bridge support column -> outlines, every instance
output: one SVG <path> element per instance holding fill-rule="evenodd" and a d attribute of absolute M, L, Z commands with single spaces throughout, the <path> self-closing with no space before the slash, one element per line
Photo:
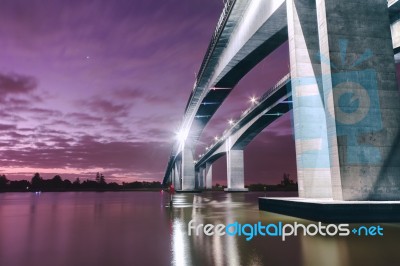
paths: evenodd
<path fill-rule="evenodd" d="M 395 55 L 396 53 L 395 59 L 397 64 L 400 59 L 400 15 L 399 15 L 396 21 L 394 21 L 391 25 L 392 40 L 393 44 L 393 48 L 395 49 Z"/>
<path fill-rule="evenodd" d="M 200 170 L 200 177 L 199 175 L 200 181 L 200 187 L 202 190 L 205 189 L 205 167 L 201 167 Z"/>
<path fill-rule="evenodd" d="M 387 4 L 387 0 L 380 0 L 357 2 L 345 0 L 317 0 L 318 35 L 322 57 L 322 83 L 324 95 L 330 156 L 333 191 L 333 198 L 340 200 L 400 200 L 400 98 L 397 84 Z"/>
<path fill-rule="evenodd" d="M 196 188 L 199 189 L 203 189 L 205 188 L 204 175 L 204 169 L 205 168 L 201 167 L 195 171 L 196 179 Z"/>
<path fill-rule="evenodd" d="M 327 138 L 327 127 L 326 122 L 322 88 L 319 82 L 321 75 L 321 67 L 317 57 L 319 53 L 319 45 L 317 31 L 317 17 L 315 0 L 287 0 L 288 35 L 289 43 L 290 65 L 293 106 L 293 114 L 297 169 L 298 182 L 299 188 L 299 197 L 308 198 L 332 198 L 332 192 L 329 153 Z"/>
<path fill-rule="evenodd" d="M 175 190 L 180 190 L 181 188 L 181 175 L 179 170 L 180 168 L 175 164 L 174 168 L 173 166 L 174 178 L 173 183 Z"/>
<path fill-rule="evenodd" d="M 195 190 L 196 181 L 195 180 L 195 172 L 194 159 L 193 152 L 192 148 L 188 145 L 185 144 L 183 149 L 182 152 L 182 168 L 181 172 L 182 180 L 182 191 L 191 191 Z"/>
<path fill-rule="evenodd" d="M 212 164 L 207 162 L 206 164 L 205 171 L 205 176 L 206 182 L 205 180 L 206 185 L 206 189 L 212 189 Z"/>
<path fill-rule="evenodd" d="M 227 179 L 228 187 L 224 190 L 228 192 L 243 191 L 248 191 L 248 190 L 244 185 L 244 167 L 243 150 L 229 150 L 227 153 Z"/>
<path fill-rule="evenodd" d="M 170 182 L 173 186 L 174 185 L 175 179 L 175 171 L 174 166 L 171 170 L 170 175 Z"/>

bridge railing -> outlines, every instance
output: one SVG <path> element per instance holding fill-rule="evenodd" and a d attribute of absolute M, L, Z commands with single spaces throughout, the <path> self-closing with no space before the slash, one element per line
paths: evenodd
<path fill-rule="evenodd" d="M 220 144 L 222 144 L 233 131 L 234 129 L 240 121 L 242 121 L 245 116 L 255 109 L 265 100 L 290 80 L 290 73 L 286 75 L 281 79 L 272 87 L 268 90 L 258 99 L 258 103 L 245 110 L 241 115 L 238 121 L 228 129 L 225 129 L 221 137 L 217 139 L 214 143 L 207 147 L 207 152 L 201 155 L 198 161 L 201 161 L 204 156 L 208 153 L 213 152 L 218 148 Z"/>
<path fill-rule="evenodd" d="M 212 36 L 209 44 L 204 58 L 201 65 L 191 92 L 189 99 L 185 108 L 185 114 L 183 120 L 184 122 L 187 110 L 193 98 L 196 89 L 198 84 L 202 78 L 206 67 L 215 49 L 216 45 L 225 26 L 236 0 L 225 0 L 224 7 L 221 15 L 219 19 L 215 30 Z M 170 160 L 167 164 L 167 169 L 165 177 L 167 177 L 169 169 L 172 163 L 171 162 L 177 157 L 173 150 Z M 165 180 L 167 178 L 164 178 L 164 182 Z"/>
<path fill-rule="evenodd" d="M 200 67 L 199 73 L 198 73 L 195 84 L 194 89 L 200 80 L 201 79 L 204 72 L 206 66 L 213 52 L 221 34 L 224 28 L 232 8 L 236 0 L 226 0 L 225 5 L 221 15 L 219 19 L 215 30 L 213 34 L 210 42 L 204 59 Z"/>
<path fill-rule="evenodd" d="M 247 109 L 241 114 L 240 118 L 242 118 L 245 116 L 257 107 L 261 103 L 278 89 L 290 79 L 290 74 L 287 74 L 280 80 L 271 88 L 268 90 L 257 100 L 258 104 L 256 104 Z"/>
<path fill-rule="evenodd" d="M 196 89 L 199 82 L 203 76 L 206 66 L 208 63 L 214 50 L 227 21 L 229 17 L 229 15 L 236 1 L 237 0 L 227 0 L 224 7 L 221 15 L 219 19 L 215 30 L 211 38 L 211 40 L 206 51 L 205 57 L 204 58 L 202 62 L 194 84 L 192 90 L 189 100 L 186 106 L 185 111 L 186 112 L 188 107 L 190 103 L 195 90 Z"/>

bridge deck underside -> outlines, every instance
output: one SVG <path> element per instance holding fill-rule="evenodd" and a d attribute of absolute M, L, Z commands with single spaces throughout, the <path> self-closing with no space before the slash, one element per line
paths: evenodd
<path fill-rule="evenodd" d="M 194 138 L 196 141 L 201 134 L 204 127 L 209 121 L 231 91 L 231 89 L 224 89 L 221 88 L 217 89 L 211 89 L 207 95 L 203 100 L 199 108 L 195 117 L 195 124 L 199 124 L 198 130 L 195 134 Z"/>
<path fill-rule="evenodd" d="M 288 103 L 279 103 L 270 109 L 267 113 L 263 115 L 254 123 L 238 138 L 237 143 L 233 147 L 233 149 L 243 149 L 261 132 L 267 127 L 283 115 L 292 109 L 292 104 Z M 283 100 L 291 101 L 291 98 L 287 98 Z"/>
<path fill-rule="evenodd" d="M 271 37 L 260 45 L 257 47 L 246 48 L 242 48 L 250 50 L 252 52 L 247 52 L 248 54 L 244 59 L 240 61 L 229 70 L 217 83 L 214 87 L 227 87 L 232 88 L 252 69 L 265 58 L 274 51 L 280 46 L 287 41 L 288 36 L 287 31 L 287 27 L 284 27 L 278 31 Z"/>
<path fill-rule="evenodd" d="M 207 87 L 216 67 L 219 63 L 219 59 L 226 49 L 232 34 L 246 8 L 248 1 L 238 1 L 229 16 L 218 42 L 212 55 L 209 59 L 209 63 L 197 85 L 198 87 L 190 97 L 186 113 L 196 113 L 196 115 L 190 133 L 196 141 L 199 138 L 204 128 L 231 90 L 240 80 L 244 76 L 256 65 L 283 43 L 287 40 L 287 29 L 286 18 L 283 26 L 280 20 L 283 9 L 278 9 L 279 16 L 275 16 L 278 27 L 273 34 L 267 35 L 262 31 L 266 29 L 267 23 L 258 30 L 258 34 L 262 33 L 269 38 L 260 42 L 256 45 L 245 46 L 251 44 L 251 40 L 238 52 L 238 58 L 232 60 L 226 68 L 225 71 L 218 76 L 215 81 L 214 86 L 218 88 L 231 88 L 229 89 L 210 91 L 202 101 L 202 103 L 215 102 L 215 104 L 201 104 L 198 110 L 195 110 L 197 104 Z M 390 19 L 392 23 L 400 19 L 400 0 L 393 0 L 388 2 Z M 164 182 L 167 180 L 172 166 L 178 154 L 173 153 L 168 164 Z M 239 142 L 245 143 L 254 138 L 258 134 L 243 134 Z M 394 46 L 394 54 L 396 54 L 396 62 L 400 62 L 400 46 Z M 254 125 L 252 130 L 259 131 L 261 127 Z M 259 123 L 260 125 L 270 123 L 265 117 L 265 121 Z M 253 37 L 258 37 L 257 32 Z M 245 56 L 239 54 L 245 52 Z M 284 15 L 286 16 L 286 9 Z"/>
<path fill-rule="evenodd" d="M 282 115 L 286 113 L 292 109 L 291 98 L 290 81 L 286 81 L 288 82 L 264 100 L 255 108 L 242 118 L 232 131 L 228 134 L 232 135 L 239 134 L 239 136 L 233 145 L 231 149 L 242 149 L 246 146 L 265 128 L 276 120 Z M 196 164 L 196 168 L 198 168 L 206 162 L 213 162 L 223 155 L 225 154 L 219 150 L 225 144 L 225 140 L 213 146 Z M 246 129 L 240 132 L 241 129 L 246 127 Z M 249 127 L 248 124 L 252 124 Z"/>

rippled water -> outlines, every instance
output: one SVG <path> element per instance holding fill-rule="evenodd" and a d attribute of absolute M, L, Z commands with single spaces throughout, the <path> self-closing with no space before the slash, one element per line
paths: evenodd
<path fill-rule="evenodd" d="M 396 224 L 383 224 L 385 236 L 381 237 L 316 237 L 304 236 L 290 237 L 284 242 L 278 237 L 257 237 L 247 242 L 244 236 L 188 236 L 187 223 L 194 218 L 197 222 L 214 224 L 238 222 L 243 223 L 275 223 L 279 221 L 287 223 L 299 222 L 308 223 L 305 220 L 259 211 L 256 199 L 265 193 L 245 193 L 229 194 L 223 193 L 177 194 L 174 198 L 174 208 L 169 207 L 169 195 L 157 192 L 107 192 L 103 193 L 80 192 L 76 193 L 43 193 L 39 195 L 28 193 L 0 193 L 0 266 L 27 265 L 108 265 L 345 265 L 399 265 L 400 257 L 400 226 Z"/>

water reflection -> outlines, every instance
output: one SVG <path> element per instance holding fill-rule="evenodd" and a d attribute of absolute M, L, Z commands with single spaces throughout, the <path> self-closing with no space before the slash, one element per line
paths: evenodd
<path fill-rule="evenodd" d="M 325 237 L 317 236 L 313 237 L 300 235 L 290 237 L 284 242 L 279 237 L 257 236 L 250 241 L 246 241 L 244 237 L 221 236 L 207 236 L 203 234 L 189 236 L 187 231 L 189 221 L 195 218 L 196 224 L 227 224 L 235 222 L 252 224 L 260 221 L 264 224 L 277 222 L 290 223 L 298 222 L 307 225 L 310 221 L 259 211 L 256 199 L 264 194 L 252 193 L 227 194 L 223 193 L 203 193 L 201 194 L 177 194 L 174 199 L 174 208 L 169 209 L 171 217 L 174 221 L 174 229 L 172 233 L 172 238 L 179 237 L 183 243 L 185 252 L 173 251 L 181 256 L 179 261 L 174 259 L 172 264 L 178 266 L 180 262 L 198 265 L 304 265 L 308 266 L 331 265 L 396 265 L 396 261 L 400 260 L 400 254 L 394 250 L 400 233 L 400 226 L 391 224 L 384 225 L 388 235 L 383 238 L 365 238 L 352 236 L 346 237 Z"/>
<path fill-rule="evenodd" d="M 345 241 L 338 239 L 324 239 L 320 237 L 301 237 L 302 241 L 301 249 L 302 248 L 303 265 L 317 266 L 324 265 L 331 266 L 338 265 L 345 266 L 350 265 L 349 260 L 347 244 Z"/>
<path fill-rule="evenodd" d="M 187 237 L 184 236 L 185 227 L 181 221 L 179 220 L 181 219 L 175 219 L 173 223 L 172 240 L 173 265 L 182 266 L 187 265 L 191 265 L 190 256 L 185 255 L 190 253 L 189 246 L 187 242 Z"/>
<path fill-rule="evenodd" d="M 171 260 L 170 229 L 164 214 L 166 208 L 160 208 L 162 198 L 156 193 L 42 193 L 39 198 L 32 194 L 5 193 L 0 195 L 0 265 L 12 266 L 27 265 L 41 266 L 54 265 L 144 265 L 149 262 L 154 265 L 169 265 Z"/>
<path fill-rule="evenodd" d="M 190 247 L 184 247 L 186 252 L 182 252 L 183 246 L 173 244 L 173 248 L 179 248 L 179 250 L 173 250 L 173 254 L 179 254 L 180 258 L 174 258 L 173 265 L 182 265 L 181 262 L 194 261 L 198 265 L 263 265 L 260 256 L 255 252 L 249 251 L 252 255 L 241 257 L 241 253 L 248 253 L 247 247 L 248 243 L 242 241 L 241 237 L 219 236 L 207 236 L 203 234 L 195 235 L 193 231 L 191 236 L 188 235 L 187 229 L 188 222 L 193 219 L 196 224 L 227 224 L 237 222 L 246 222 L 247 216 L 242 210 L 258 213 L 258 210 L 253 203 L 246 201 L 246 195 L 243 193 L 234 194 L 218 193 L 203 193 L 201 194 L 178 194 L 174 196 L 173 207 L 170 211 L 174 220 L 172 234 L 173 243 L 179 240 L 179 243 L 184 243 L 186 238 Z"/>
<path fill-rule="evenodd" d="M 219 246 L 215 247 L 220 251 L 218 252 L 224 254 L 223 249 L 224 245 L 226 248 L 225 256 L 221 257 L 227 260 L 226 261 L 224 260 L 220 261 L 218 265 L 240 265 L 238 246 L 237 242 L 235 237 L 225 237 L 224 239 L 226 243 L 225 244 L 221 241 L 219 242 Z M 225 203 L 228 207 L 226 211 L 225 221 L 225 225 L 235 222 L 236 218 L 234 214 L 233 209 L 235 204 L 233 200 L 232 199 L 232 195 L 234 194 L 227 194 L 226 200 Z M 241 192 L 240 194 L 236 195 L 240 197 L 241 198 L 237 200 L 243 200 L 243 195 Z M 221 237 L 215 236 L 213 237 L 215 238 L 219 238 Z"/>
<path fill-rule="evenodd" d="M 0 265 L 12 266 L 97 265 L 247 265 L 398 265 L 400 254 L 397 243 L 400 236 L 400 226 L 395 224 L 383 224 L 385 236 L 379 238 L 357 237 L 353 235 L 348 237 L 306 237 L 301 235 L 287 238 L 284 242 L 278 237 L 255 236 L 250 242 L 243 236 L 224 236 L 188 235 L 187 228 L 188 222 L 193 219 L 202 224 L 256 223 L 260 221 L 264 224 L 282 222 L 287 223 L 300 222 L 306 224 L 310 222 L 303 220 L 265 212 L 258 210 L 257 198 L 264 193 L 246 193 L 230 194 L 222 193 L 178 194 L 174 196 L 173 208 L 169 208 L 169 195 L 154 192 L 92 193 L 44 193 L 37 195 L 30 193 L 0 193 Z"/>

